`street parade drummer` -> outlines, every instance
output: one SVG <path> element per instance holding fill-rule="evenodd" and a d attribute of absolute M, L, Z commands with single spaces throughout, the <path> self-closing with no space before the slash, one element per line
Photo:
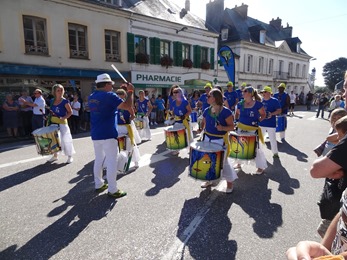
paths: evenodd
<path fill-rule="evenodd" d="M 190 122 L 190 117 L 189 117 L 192 111 L 191 107 L 187 99 L 184 97 L 182 89 L 180 87 L 176 87 L 173 91 L 173 96 L 174 96 L 172 104 L 170 104 L 171 108 L 174 118 L 174 127 L 178 127 L 182 126 L 186 129 L 187 137 L 187 142 L 188 146 L 193 140 L 193 136 L 192 129 Z M 180 152 L 176 151 L 175 150 L 174 154 L 178 154 Z"/>
<path fill-rule="evenodd" d="M 229 158 L 230 148 L 229 135 L 229 131 L 234 130 L 234 118 L 231 110 L 223 105 L 223 96 L 221 92 L 217 89 L 212 89 L 207 96 L 207 101 L 210 106 L 203 111 L 203 118 L 202 125 L 204 129 L 203 142 L 210 142 L 218 144 L 225 147 L 224 159 L 224 163 L 222 173 L 222 177 L 227 180 L 227 184 L 226 193 L 231 193 L 233 190 L 233 182 L 238 178 L 236 172 L 232 166 L 231 158 Z M 201 184 L 201 188 L 206 188 L 213 185 L 217 185 L 217 181 L 206 181 Z"/>
<path fill-rule="evenodd" d="M 142 89 L 139 92 L 139 99 L 135 102 L 136 112 L 137 118 L 135 119 L 141 122 L 142 120 L 142 124 L 140 128 L 138 128 L 139 133 L 142 140 L 151 140 L 151 135 L 149 121 L 149 116 L 152 110 L 152 106 L 150 100 L 149 100 L 145 97 L 145 93 Z"/>
<path fill-rule="evenodd" d="M 140 159 L 140 153 L 138 147 L 136 143 L 136 138 L 135 138 L 137 130 L 131 122 L 135 117 L 134 109 L 131 109 L 130 111 L 122 109 L 118 109 L 117 117 L 118 131 L 118 136 L 124 136 L 125 138 L 124 142 L 125 150 L 128 152 L 126 160 L 127 161 L 129 160 L 128 156 L 131 156 L 131 158 L 134 162 L 135 166 L 135 168 L 138 168 L 138 164 Z M 126 91 L 123 89 L 118 89 L 116 92 L 117 95 L 124 100 L 126 99 L 127 95 Z"/>
<path fill-rule="evenodd" d="M 253 87 L 250 86 L 243 89 L 243 99 L 238 103 L 235 114 L 235 117 L 238 121 L 237 127 L 238 129 L 237 133 L 241 135 L 243 133 L 248 134 L 252 134 L 257 135 L 258 143 L 256 146 L 255 158 L 255 162 L 257 169 L 256 174 L 262 174 L 267 167 L 267 163 L 264 152 L 261 147 L 260 142 L 264 143 L 264 141 L 261 129 L 259 126 L 259 122 L 261 122 L 266 116 L 264 107 L 261 101 L 261 98 Z M 235 166 L 236 169 L 241 169 L 241 165 L 239 161 Z"/>

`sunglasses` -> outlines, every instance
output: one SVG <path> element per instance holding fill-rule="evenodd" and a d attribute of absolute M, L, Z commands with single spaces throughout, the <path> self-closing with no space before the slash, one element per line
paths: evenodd
<path fill-rule="evenodd" d="M 249 91 L 245 90 L 244 89 L 243 93 L 247 93 Z"/>
<path fill-rule="evenodd" d="M 173 94 L 177 94 L 181 92 L 178 91 L 174 91 Z"/>

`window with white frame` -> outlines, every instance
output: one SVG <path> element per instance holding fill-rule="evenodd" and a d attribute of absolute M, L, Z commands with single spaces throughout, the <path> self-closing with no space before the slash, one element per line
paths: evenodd
<path fill-rule="evenodd" d="M 293 75 L 293 63 L 291 62 L 289 62 L 288 67 L 288 73 L 289 77 L 292 77 Z"/>
<path fill-rule="evenodd" d="M 169 41 L 165 41 L 161 40 L 160 43 L 160 53 L 161 57 L 165 56 L 166 55 L 170 57 L 170 43 Z"/>
<path fill-rule="evenodd" d="M 228 29 L 226 28 L 224 29 L 222 29 L 221 34 L 221 39 L 222 41 L 226 41 L 228 38 Z"/>
<path fill-rule="evenodd" d="M 120 32 L 109 30 L 105 30 L 105 56 L 107 61 L 115 61 L 119 62 L 121 61 L 120 48 Z"/>
<path fill-rule="evenodd" d="M 273 74 L 273 70 L 274 60 L 273 59 L 269 59 L 268 73 L 269 75 Z"/>
<path fill-rule="evenodd" d="M 296 64 L 296 68 L 295 75 L 297 77 L 299 77 L 300 65 L 298 64 Z"/>
<path fill-rule="evenodd" d="M 135 38 L 135 55 L 140 54 L 140 53 L 143 54 L 147 54 L 147 38 L 145 37 L 136 35 Z"/>
<path fill-rule="evenodd" d="M 302 78 L 306 78 L 307 73 L 306 70 L 306 65 L 303 65 L 302 70 Z"/>
<path fill-rule="evenodd" d="M 253 56 L 251 55 L 247 55 L 247 61 L 246 68 L 246 72 L 252 72 L 253 58 Z"/>
<path fill-rule="evenodd" d="M 201 61 L 204 62 L 208 62 L 208 48 L 202 47 L 201 50 Z"/>
<path fill-rule="evenodd" d="M 258 72 L 259 74 L 263 74 L 264 62 L 264 57 L 259 57 L 258 68 Z"/>
<path fill-rule="evenodd" d="M 68 25 L 69 37 L 69 42 L 70 58 L 78 58 L 87 59 L 88 57 L 87 35 L 87 27 L 82 25 L 69 23 Z"/>
<path fill-rule="evenodd" d="M 25 40 L 25 53 L 30 54 L 48 55 L 48 45 L 47 40 L 46 23 L 46 19 L 41 18 L 39 17 L 27 16 L 23 16 L 24 42 Z"/>
<path fill-rule="evenodd" d="M 191 46 L 187 44 L 182 44 L 182 60 L 189 59 L 191 59 Z"/>

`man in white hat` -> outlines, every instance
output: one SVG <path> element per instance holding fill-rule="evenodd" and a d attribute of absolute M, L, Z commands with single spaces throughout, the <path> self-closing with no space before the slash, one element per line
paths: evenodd
<path fill-rule="evenodd" d="M 108 188 L 108 196 L 115 198 L 119 198 L 125 196 L 127 192 L 118 189 L 116 180 L 117 176 L 117 169 L 118 143 L 117 139 L 118 135 L 116 119 L 116 114 L 118 109 L 128 110 L 132 110 L 134 86 L 130 83 L 127 84 L 127 97 L 125 102 L 112 91 L 114 83 L 108 74 L 104 73 L 105 74 L 98 75 L 96 81 L 96 91 L 89 96 L 88 102 L 90 110 L 91 122 L 91 137 L 93 141 L 95 155 L 94 168 L 94 179 L 96 192 L 102 192 Z M 106 171 L 108 186 L 103 180 L 102 175 L 103 167 L 106 167 Z"/>

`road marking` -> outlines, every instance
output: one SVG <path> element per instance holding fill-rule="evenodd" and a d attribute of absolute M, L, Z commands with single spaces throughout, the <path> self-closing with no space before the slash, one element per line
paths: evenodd
<path fill-rule="evenodd" d="M 162 260 L 175 260 L 184 259 L 184 249 L 187 243 L 209 211 L 212 205 L 217 198 L 220 194 L 219 192 L 212 192 L 212 193 L 208 200 L 204 206 L 196 215 L 189 225 L 184 231 L 182 235 L 178 238 L 179 237 L 176 237 L 174 242 L 169 251 L 166 255 L 163 256 Z M 221 181 L 218 186 L 217 186 L 215 190 L 222 191 L 224 185 Z"/>
<path fill-rule="evenodd" d="M 23 160 L 19 161 L 12 162 L 10 163 L 2 164 L 1 163 L 0 168 L 3 168 L 16 165 L 23 163 L 31 162 L 33 161 L 40 160 L 44 158 L 47 158 L 47 156 L 45 157 L 39 156 L 41 157 L 37 157 Z"/>

